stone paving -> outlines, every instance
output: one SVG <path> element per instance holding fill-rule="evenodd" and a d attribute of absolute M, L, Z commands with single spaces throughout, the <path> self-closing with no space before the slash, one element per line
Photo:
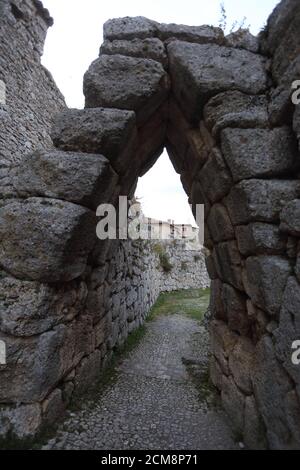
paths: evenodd
<path fill-rule="evenodd" d="M 204 399 L 195 377 L 191 377 L 189 365 L 197 363 L 198 370 L 207 369 L 208 353 L 208 333 L 197 321 L 180 314 L 158 317 L 147 325 L 147 331 L 139 344 L 118 366 L 117 379 L 104 388 L 95 401 L 87 403 L 80 411 L 70 413 L 67 419 L 60 427 L 55 438 L 48 442 L 44 449 L 76 449 L 115 450 L 136 449 L 152 450 L 174 450 L 235 449 L 239 446 L 234 442 L 231 432 L 222 411 L 216 406 L 210 406 L 214 392 L 210 391 Z"/>

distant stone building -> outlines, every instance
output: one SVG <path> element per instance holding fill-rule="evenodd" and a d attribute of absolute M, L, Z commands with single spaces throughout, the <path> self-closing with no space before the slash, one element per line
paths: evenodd
<path fill-rule="evenodd" d="M 174 220 L 168 219 L 167 221 L 145 216 L 143 212 L 141 203 L 136 198 L 134 201 L 134 216 L 140 218 L 141 222 L 140 228 L 141 238 L 155 240 L 186 240 L 188 249 L 200 250 L 202 246 L 199 240 L 199 228 L 189 224 L 179 224 L 174 222 Z"/>

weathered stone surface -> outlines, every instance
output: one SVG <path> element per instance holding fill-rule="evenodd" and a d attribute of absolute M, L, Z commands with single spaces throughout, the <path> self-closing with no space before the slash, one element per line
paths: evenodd
<path fill-rule="evenodd" d="M 238 91 L 229 91 L 217 95 L 209 100 L 204 109 L 205 122 L 212 131 L 213 136 L 218 137 L 221 131 L 226 128 L 232 127 L 241 128 L 263 128 L 268 127 L 268 113 L 266 96 L 262 95 L 247 95 Z"/>
<path fill-rule="evenodd" d="M 229 241 L 217 244 L 214 251 L 214 259 L 219 278 L 225 282 L 230 284 L 239 290 L 243 290 L 242 276 L 241 263 L 241 258 L 238 249 L 236 241 Z"/>
<path fill-rule="evenodd" d="M 222 299 L 223 283 L 218 279 L 216 279 L 211 282 L 211 287 L 210 308 L 211 314 L 214 319 L 226 321 L 227 319 L 226 313 L 224 307 Z"/>
<path fill-rule="evenodd" d="M 133 111 L 111 109 L 107 108 L 94 108 L 81 110 L 73 109 L 69 109 L 58 115 L 52 130 L 51 136 L 56 147 L 65 151 L 102 154 L 109 159 L 112 165 L 118 173 L 124 173 L 132 163 L 132 161 L 137 144 L 137 132 L 136 128 L 135 115 Z"/>
<path fill-rule="evenodd" d="M 243 432 L 244 423 L 245 401 L 245 395 L 239 390 L 234 381 L 232 377 L 223 376 L 223 387 L 221 392 L 222 404 L 227 414 L 231 420 L 233 424 L 235 431 L 239 433 Z"/>
<path fill-rule="evenodd" d="M 228 212 L 225 206 L 219 203 L 213 205 L 210 211 L 207 221 L 210 233 L 212 236 L 214 241 L 217 242 L 231 240 L 235 238 L 234 229 L 230 220 Z"/>
<path fill-rule="evenodd" d="M 157 38 L 147 38 L 143 40 L 138 39 L 134 39 L 130 41 L 126 40 L 121 40 L 105 41 L 102 45 L 100 51 L 101 55 L 113 55 L 118 54 L 127 56 L 131 57 L 152 59 L 153 60 L 159 62 L 166 68 L 168 67 L 168 59 L 165 47 L 163 43 Z"/>
<path fill-rule="evenodd" d="M 217 279 L 218 276 L 217 273 L 213 259 L 213 256 L 211 255 L 207 255 L 205 259 L 206 267 L 208 273 L 211 280 L 213 280 Z"/>
<path fill-rule="evenodd" d="M 300 149 L 300 108 L 299 104 L 296 106 L 293 118 L 293 129 L 296 134 L 298 140 L 299 146 L 299 151 Z"/>
<path fill-rule="evenodd" d="M 286 85 L 279 85 L 276 89 L 271 90 L 270 95 L 270 100 L 268 108 L 269 112 L 269 116 L 270 122 L 272 126 L 279 126 L 287 124 L 290 122 L 290 117 L 293 112 L 293 106 L 291 98 L 291 93 L 290 82 Z"/>
<path fill-rule="evenodd" d="M 299 4 L 294 13 L 294 14 L 283 35 L 274 54 L 272 62 L 272 74 L 275 79 L 275 81 L 279 82 L 282 76 L 288 68 L 290 64 L 299 54 L 299 48 L 300 44 L 299 39 L 300 17 L 300 9 Z"/>
<path fill-rule="evenodd" d="M 263 46 L 264 51 L 273 53 L 280 43 L 295 15 L 299 8 L 299 4 L 298 0 L 284 0 L 278 4 L 271 15 L 268 20 L 266 29 L 261 35 L 261 42 Z"/>
<path fill-rule="evenodd" d="M 291 267 L 289 261 L 283 257 L 275 256 L 262 256 L 258 257 L 249 257 L 246 261 L 246 269 L 247 279 L 245 287 L 247 292 L 253 303 L 270 315 L 278 316 L 281 307 L 283 295 L 288 278 L 291 273 Z"/>
<path fill-rule="evenodd" d="M 75 396 L 79 396 L 91 390 L 96 384 L 100 374 L 101 368 L 101 354 L 99 350 L 97 350 L 87 358 L 83 359 L 77 368 L 74 383 L 74 392 Z"/>
<path fill-rule="evenodd" d="M 279 323 L 279 327 L 274 331 L 275 343 L 275 347 L 276 355 L 288 373 L 292 378 L 296 385 L 300 386 L 300 371 L 299 366 L 292 364 L 292 355 L 294 351 L 292 347 L 294 341 L 298 341 L 300 337 L 300 319 L 299 315 L 300 309 L 300 287 L 299 283 L 295 277 L 291 276 L 289 278 L 284 292 L 280 314 Z"/>
<path fill-rule="evenodd" d="M 190 120 L 199 119 L 203 105 L 212 95 L 232 89 L 236 89 L 247 94 L 256 94 L 263 93 L 266 89 L 266 85 L 267 81 L 264 61 L 260 56 L 244 50 L 223 47 L 215 45 L 201 45 L 178 41 L 170 42 L 168 47 L 170 70 L 176 98 Z"/>
<path fill-rule="evenodd" d="M 288 427 L 290 431 L 291 440 L 289 444 L 289 448 L 295 450 L 300 450 L 300 435 L 299 422 L 300 418 L 299 403 L 299 399 L 295 390 L 291 390 L 293 391 L 288 392 L 285 398 L 284 405 Z"/>
<path fill-rule="evenodd" d="M 200 171 L 197 176 L 201 184 L 203 192 L 208 199 L 213 203 L 221 199 L 228 194 L 232 186 L 233 182 L 232 178 L 228 170 L 221 153 L 218 149 L 215 149 L 210 155 L 209 159 Z"/>
<path fill-rule="evenodd" d="M 56 425 L 62 418 L 64 414 L 65 410 L 65 406 L 63 402 L 62 391 L 58 388 L 51 392 L 50 394 L 42 404 L 43 422 L 43 427 Z"/>
<path fill-rule="evenodd" d="M 10 277 L 6 277 L 0 280 L 0 331 L 9 335 L 20 336 L 32 336 L 40 334 L 48 330 L 60 323 L 65 323 L 69 322 L 83 311 L 87 295 L 87 285 L 83 282 L 74 282 L 61 285 L 51 285 L 41 284 L 36 282 L 22 281 Z"/>
<path fill-rule="evenodd" d="M 247 256 L 261 254 L 283 254 L 286 248 L 287 238 L 285 235 L 281 233 L 277 225 L 267 224 L 258 222 L 236 227 L 235 232 L 239 249 L 242 255 Z"/>
<path fill-rule="evenodd" d="M 244 430 L 243 435 L 245 444 L 248 449 L 257 450 L 265 450 L 267 447 L 267 443 L 265 437 L 265 430 L 264 425 L 260 416 L 254 396 L 247 396 L 245 400 L 245 409 Z"/>
<path fill-rule="evenodd" d="M 247 395 L 251 395 L 252 391 L 251 373 L 253 360 L 254 356 L 254 348 L 253 344 L 251 340 L 245 337 L 241 337 L 236 344 L 233 349 L 229 356 L 229 368 L 234 380 L 236 384 L 243 393 Z"/>
<path fill-rule="evenodd" d="M 231 171 L 235 182 L 245 179 L 259 177 L 269 177 L 283 175 L 292 170 L 298 156 L 293 133 L 286 127 L 272 130 L 262 129 L 226 129 L 222 131 L 221 135 L 223 156 Z"/>
<path fill-rule="evenodd" d="M 223 32 L 221 28 L 214 27 L 206 25 L 200 26 L 192 26 L 172 24 L 166 24 L 162 23 L 157 25 L 157 29 L 159 38 L 164 41 L 178 40 L 183 41 L 199 44 L 208 44 L 210 43 L 223 44 L 224 40 L 224 36 Z"/>
<path fill-rule="evenodd" d="M 241 49 L 245 49 L 252 52 L 257 53 L 259 52 L 259 38 L 251 34 L 248 29 L 239 28 L 238 30 L 233 32 L 226 36 L 225 41 L 226 39 L 226 44 L 230 47 L 240 48 Z"/>
<path fill-rule="evenodd" d="M 300 237 L 300 200 L 298 199 L 290 202 L 285 205 L 280 215 L 281 224 L 280 225 L 280 230 L 289 234 L 293 236 Z"/>
<path fill-rule="evenodd" d="M 210 377 L 213 384 L 219 391 L 221 391 L 223 387 L 223 375 L 222 370 L 217 360 L 213 357 L 211 357 L 210 364 Z"/>
<path fill-rule="evenodd" d="M 161 64 L 150 59 L 142 59 L 117 55 L 112 56 L 102 55 L 100 58 L 93 62 L 84 77 L 84 92 L 86 100 L 86 107 L 90 108 L 105 107 L 132 110 L 136 112 L 137 120 L 139 124 L 145 123 L 159 106 L 166 100 L 169 89 L 169 79 Z"/>
<path fill-rule="evenodd" d="M 167 120 L 168 112 L 167 106 L 163 105 L 152 115 L 149 121 L 139 128 L 138 138 L 137 161 L 140 169 L 139 174 L 140 177 L 148 171 L 155 163 L 163 151 L 166 137 Z"/>
<path fill-rule="evenodd" d="M 0 414 L 0 437 L 6 438 L 8 434 L 9 435 L 13 435 L 19 439 L 26 439 L 34 437 L 40 430 L 42 422 L 41 413 L 41 408 L 39 404 L 31 404 L 29 405 L 22 405 L 13 409 L 11 408 L 1 407 Z"/>
<path fill-rule="evenodd" d="M 252 179 L 254 180 L 244 181 L 233 187 L 230 193 L 226 199 L 226 205 L 228 209 L 230 217 L 234 225 L 239 225 L 257 221 L 275 223 L 279 222 L 279 218 L 281 210 L 287 202 L 300 196 L 300 185 L 299 181 L 293 180 L 262 180 Z"/>
<path fill-rule="evenodd" d="M 7 364 L 1 372 L 0 397 L 1 402 L 8 403 L 30 403 L 43 400 L 60 380 L 70 372 L 80 361 L 83 357 L 91 352 L 92 344 L 92 322 L 90 317 L 84 316 L 67 325 L 59 325 L 53 329 L 40 335 L 25 339 L 0 334 L 0 339 L 5 341 L 7 348 Z"/>
<path fill-rule="evenodd" d="M 108 160 L 101 155 L 87 154 L 58 151 L 38 151 L 24 158 L 21 164 L 18 168 L 14 183 L 16 190 L 20 196 L 27 197 L 38 196 L 64 200 L 82 205 L 95 210 L 100 204 L 110 202 L 111 198 L 114 193 L 114 188 L 119 178 L 110 165 Z"/>
<path fill-rule="evenodd" d="M 89 254 L 92 250 L 96 239 L 96 218 L 92 211 L 68 202 L 39 198 L 31 198 L 23 202 L 13 202 L 0 209 L 0 245 L 1 249 L 0 264 L 4 269 L 18 278 L 29 280 L 37 280 L 43 282 L 69 281 L 78 277 L 84 272 Z"/>
<path fill-rule="evenodd" d="M 230 329 L 235 332 L 242 335 L 246 335 L 249 333 L 250 323 L 247 313 L 246 299 L 245 295 L 238 291 L 228 284 L 223 284 L 222 294 L 221 295 L 220 302 L 222 302 L 224 312 Z"/>
<path fill-rule="evenodd" d="M 223 321 L 219 321 L 213 320 L 210 326 L 211 338 L 211 342 L 212 350 L 218 360 L 221 359 L 219 362 L 222 366 L 222 357 L 228 359 L 229 355 L 232 351 L 238 340 L 239 336 L 235 333 L 229 329 L 229 328 Z M 229 368 L 223 372 L 229 374 Z"/>
<path fill-rule="evenodd" d="M 187 132 L 187 139 L 190 145 L 190 147 L 186 155 L 187 168 L 191 171 L 192 175 L 196 174 L 203 166 L 206 162 L 209 156 L 209 150 L 205 144 L 200 132 L 197 130 L 191 130 Z"/>
<path fill-rule="evenodd" d="M 112 19 L 109 20 L 105 23 L 103 28 L 104 32 L 104 38 L 108 40 L 121 39 L 125 39 L 129 40 L 138 38 L 142 39 L 154 36 L 156 35 L 157 27 L 157 23 L 153 21 L 141 16 L 135 17 L 128 17 Z"/>
<path fill-rule="evenodd" d="M 256 347 L 255 358 L 252 370 L 252 380 L 254 388 L 254 393 L 260 414 L 261 414 L 266 428 L 269 445 L 272 449 L 283 449 L 288 447 L 291 437 L 288 427 L 286 413 L 284 407 L 284 400 L 285 396 L 291 389 L 291 385 L 282 367 L 276 358 L 274 348 L 270 337 L 264 336 Z"/>

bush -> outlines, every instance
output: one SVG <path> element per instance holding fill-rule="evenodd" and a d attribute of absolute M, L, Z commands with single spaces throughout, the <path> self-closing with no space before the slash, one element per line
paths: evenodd
<path fill-rule="evenodd" d="M 160 263 L 160 265 L 164 272 L 166 273 L 170 272 L 173 268 L 173 266 L 170 262 L 169 256 L 166 252 L 164 248 L 161 244 L 158 243 L 153 246 L 153 251 L 158 255 Z"/>

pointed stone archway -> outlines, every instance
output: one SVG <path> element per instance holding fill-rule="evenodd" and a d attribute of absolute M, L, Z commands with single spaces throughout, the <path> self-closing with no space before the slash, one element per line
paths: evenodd
<path fill-rule="evenodd" d="M 1 268 L 12 276 L 4 282 L 9 293 L 23 289 L 31 300 L 31 310 L 15 303 L 2 317 L 0 339 L 5 341 L 9 363 L 1 372 L 0 402 L 13 405 L 22 403 L 17 412 L 36 416 L 37 428 L 54 419 L 76 389 L 82 391 L 82 381 L 91 382 L 108 360 L 118 313 L 112 313 L 112 296 L 107 293 L 110 284 L 108 263 L 116 263 L 111 253 L 116 247 L 96 240 L 96 207 L 103 202 L 116 202 L 119 195 L 133 196 L 138 179 L 153 165 L 165 147 L 192 205 L 205 204 L 205 245 L 209 251 L 207 266 L 212 282 L 211 309 L 213 317 L 211 324 L 211 378 L 221 394 L 223 406 L 249 448 L 295 448 L 300 446 L 299 401 L 300 369 L 291 362 L 292 342 L 300 337 L 299 314 L 300 294 L 297 245 L 300 232 L 298 224 L 300 189 L 299 172 L 299 112 L 290 104 L 290 72 L 297 74 L 300 10 L 297 1 L 281 2 L 270 18 L 266 32 L 258 39 L 242 33 L 225 37 L 219 28 L 164 25 L 142 18 L 127 18 L 108 21 L 104 27 L 105 40 L 98 57 L 84 76 L 85 110 L 67 109 L 57 117 L 52 131 L 53 149 L 37 152 L 23 159 L 14 176 L 14 186 L 19 198 L 0 209 Z M 289 49 L 289 59 L 277 37 L 278 30 L 284 31 L 284 47 Z M 131 261 L 127 253 L 122 266 Z M 119 297 L 117 311 L 123 303 Z M 143 311 L 139 321 L 148 313 Z"/>

